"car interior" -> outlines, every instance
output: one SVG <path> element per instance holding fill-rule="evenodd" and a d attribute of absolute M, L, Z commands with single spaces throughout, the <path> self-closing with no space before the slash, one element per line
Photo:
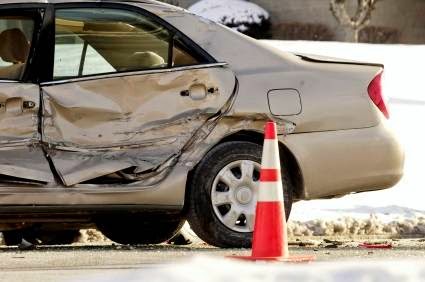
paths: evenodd
<path fill-rule="evenodd" d="M 0 57 L 2 61 L 0 65 L 0 79 L 13 80 L 20 80 L 24 73 L 27 59 L 29 54 L 30 46 L 30 41 L 24 31 L 24 24 L 20 27 L 6 28 L 11 25 L 20 26 L 15 24 L 20 20 L 0 20 Z M 27 33 L 31 34 L 33 31 Z"/>
<path fill-rule="evenodd" d="M 143 18 L 138 22 L 126 22 L 108 19 L 100 20 L 74 18 L 65 12 L 63 16 L 59 10 L 56 19 L 56 57 L 64 56 L 61 60 L 55 60 L 55 79 L 64 79 L 72 77 L 80 77 L 84 75 L 154 69 L 169 67 L 169 52 L 171 36 L 169 31 L 160 25 Z M 173 56 L 171 61 L 172 67 L 183 66 L 198 64 L 198 60 L 193 57 L 179 40 L 173 39 Z M 74 73 L 65 74 L 57 69 L 61 68 L 66 68 L 57 64 L 66 64 L 70 54 L 69 50 L 74 53 L 79 54 L 80 58 L 69 61 L 69 64 L 79 64 L 79 66 L 66 66 L 67 70 L 73 69 L 78 70 L 78 74 Z"/>

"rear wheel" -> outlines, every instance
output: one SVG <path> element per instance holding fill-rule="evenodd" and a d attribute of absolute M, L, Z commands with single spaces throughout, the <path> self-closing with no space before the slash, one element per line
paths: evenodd
<path fill-rule="evenodd" d="M 228 142 L 219 145 L 210 151 L 196 168 L 193 175 L 188 197 L 188 203 L 189 209 L 188 220 L 192 228 L 199 237 L 209 244 L 220 247 L 247 248 L 251 247 L 254 218 L 261 166 L 262 146 L 248 142 Z M 288 219 L 292 206 L 292 194 L 293 188 L 289 179 L 283 171 L 282 178 L 285 211 Z"/>
<path fill-rule="evenodd" d="M 173 217 L 169 216 L 147 217 L 133 215 L 135 216 L 129 216 L 118 218 L 102 220 L 97 223 L 98 229 L 107 237 L 111 240 L 117 243 L 127 245 L 160 244 L 174 237 L 184 224 L 184 219 L 178 216 Z"/>

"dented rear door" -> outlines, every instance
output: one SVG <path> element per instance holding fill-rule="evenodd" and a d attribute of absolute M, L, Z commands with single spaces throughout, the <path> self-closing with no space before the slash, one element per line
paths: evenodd
<path fill-rule="evenodd" d="M 192 52 L 183 39 L 158 23 L 136 12 L 105 7 L 100 14 L 89 6 L 79 9 L 62 7 L 56 11 L 55 61 L 53 81 L 42 84 L 43 121 L 41 126 L 43 142 L 48 144 L 49 155 L 56 171 L 66 186 L 78 184 L 123 184 L 137 182 L 143 179 L 159 177 L 157 173 L 159 169 L 172 166 L 185 147 L 209 119 L 219 116 L 234 95 L 236 80 L 232 71 L 224 64 L 213 63 Z"/>
<path fill-rule="evenodd" d="M 133 177 L 137 182 L 137 175 L 153 171 L 174 156 L 178 156 L 185 145 L 199 128 L 211 117 L 219 113 L 231 96 L 235 85 L 235 79 L 232 72 L 226 66 L 215 67 L 114 77 L 44 86 L 42 95 L 44 108 L 43 141 L 50 145 L 50 156 L 57 171 L 66 185 L 72 185 L 117 172 L 125 173 Z"/>

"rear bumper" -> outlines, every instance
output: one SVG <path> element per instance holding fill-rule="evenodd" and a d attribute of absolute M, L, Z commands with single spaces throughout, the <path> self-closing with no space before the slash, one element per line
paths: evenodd
<path fill-rule="evenodd" d="M 386 122 L 381 122 L 378 126 L 369 128 L 321 132 L 298 134 L 294 134 L 280 139 L 294 154 L 300 167 L 304 182 L 301 195 L 303 199 L 316 199 L 341 196 L 352 193 L 385 189 L 394 186 L 402 178 L 404 165 L 404 151 L 393 131 L 388 127 Z"/>

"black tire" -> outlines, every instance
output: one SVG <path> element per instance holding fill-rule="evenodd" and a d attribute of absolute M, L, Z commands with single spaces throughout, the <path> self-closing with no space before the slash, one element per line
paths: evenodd
<path fill-rule="evenodd" d="M 195 169 L 190 185 L 187 199 L 188 209 L 188 220 L 193 231 L 203 240 L 207 243 L 214 246 L 224 248 L 250 248 L 252 243 L 252 232 L 239 232 L 232 230 L 224 225 L 216 216 L 211 201 L 211 191 L 215 177 L 226 165 L 239 160 L 250 160 L 261 164 L 262 146 L 254 143 L 237 141 L 239 142 L 227 142 L 219 145 L 212 149 L 204 158 Z M 282 182 L 284 190 L 284 203 L 287 220 L 288 219 L 292 208 L 292 203 L 293 187 L 290 180 L 284 172 L 284 168 L 282 166 Z"/>
<path fill-rule="evenodd" d="M 7 231 L 3 232 L 3 238 L 5 245 L 10 246 L 19 245 L 22 241 L 24 239 L 32 244 L 37 245 L 67 245 L 71 244 L 75 242 L 79 239 L 80 235 L 79 230 L 42 230 L 26 229 L 24 230 L 17 230 Z"/>
<path fill-rule="evenodd" d="M 129 216 L 111 219 L 101 220 L 97 223 L 98 229 L 110 240 L 123 245 L 136 245 L 159 244 L 167 241 L 176 235 L 183 225 L 185 220 L 179 216 L 166 216 L 148 217 L 133 215 L 135 216 Z"/>
<path fill-rule="evenodd" d="M 23 235 L 21 231 L 17 230 L 12 230 L 10 231 L 4 231 L 2 232 L 4 244 L 7 246 L 14 246 L 19 245 L 22 241 Z"/>

